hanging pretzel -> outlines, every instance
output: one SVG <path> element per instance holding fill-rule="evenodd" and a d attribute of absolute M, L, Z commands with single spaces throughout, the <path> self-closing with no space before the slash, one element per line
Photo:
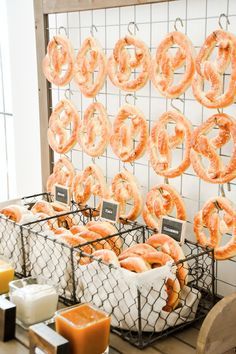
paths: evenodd
<path fill-rule="evenodd" d="M 221 260 L 227 259 L 236 256 L 236 213 L 232 206 L 231 202 L 225 198 L 221 197 L 217 197 L 209 200 L 204 205 L 201 211 L 198 212 L 194 218 L 194 231 L 198 242 L 201 246 L 206 247 L 210 247 L 214 248 L 214 254 L 216 259 Z M 232 236 L 230 241 L 224 245 L 220 246 L 222 235 L 231 231 L 232 229 Z M 202 227 L 207 227 L 209 234 L 209 239 L 207 236 Z M 219 211 L 222 211 L 220 216 Z"/>
<path fill-rule="evenodd" d="M 100 44 L 94 37 L 89 37 L 84 40 L 76 58 L 75 69 L 75 74 L 74 79 L 81 91 L 84 96 L 89 97 L 95 97 L 98 92 L 100 91 L 104 84 L 106 78 L 107 72 L 107 60 L 105 55 Z M 95 70 L 97 74 L 95 78 Z"/>
<path fill-rule="evenodd" d="M 113 178 L 112 182 L 111 187 L 113 199 L 120 203 L 120 217 L 125 220 L 134 220 L 140 215 L 142 208 L 142 198 L 138 183 L 135 177 L 129 171 L 123 170 L 125 171 L 120 172 Z M 127 210 L 127 204 L 131 204 L 132 200 L 132 205 L 130 210 Z"/>
<path fill-rule="evenodd" d="M 151 164 L 156 173 L 160 175 L 168 178 L 172 178 L 180 175 L 188 168 L 190 164 L 191 130 L 191 125 L 189 121 L 179 112 L 175 111 L 170 111 L 163 113 L 159 120 L 156 121 L 152 128 L 150 136 L 148 145 L 150 161 Z M 183 158 L 181 163 L 176 167 L 172 167 L 172 154 L 171 150 L 182 144 L 184 141 L 185 138 L 185 146 Z M 171 122 L 176 123 L 174 135 L 168 135 L 166 125 Z"/>
<path fill-rule="evenodd" d="M 96 206 L 96 210 L 93 211 L 93 215 L 95 216 L 99 215 L 99 211 L 101 206 L 101 202 L 103 198 L 108 198 L 108 189 L 106 183 L 105 178 L 102 171 L 99 167 L 93 164 L 84 169 L 81 173 L 79 173 L 75 176 L 73 184 L 74 199 L 82 208 L 92 195 L 99 198 L 99 202 Z"/>
<path fill-rule="evenodd" d="M 48 177 L 47 184 L 47 191 L 53 194 L 54 192 L 54 186 L 55 184 L 59 184 L 68 187 L 72 187 L 72 185 L 75 173 L 75 170 L 73 165 L 68 158 L 64 157 L 61 157 L 55 164 L 53 169 L 53 173 Z"/>
<path fill-rule="evenodd" d="M 113 151 L 118 158 L 125 162 L 132 162 L 143 156 L 145 152 L 147 144 L 148 136 L 148 125 L 144 116 L 143 113 L 134 106 L 127 104 L 121 107 L 115 119 L 113 126 L 113 133 L 111 137 L 110 142 Z M 139 141 L 136 143 L 137 139 Z M 130 121 L 128 120 L 130 117 Z M 126 123 L 130 123 L 129 125 Z"/>
<path fill-rule="evenodd" d="M 173 209 L 176 208 L 176 213 L 175 217 L 181 220 L 186 220 L 186 209 L 183 201 L 181 197 L 177 191 L 171 186 L 166 184 L 161 184 L 154 187 L 148 192 L 146 198 L 146 202 L 143 211 L 143 218 L 147 226 L 154 229 L 159 230 L 159 225 L 161 217 L 166 215 L 172 213 Z"/>
<path fill-rule="evenodd" d="M 236 37 L 230 33 L 220 29 L 211 33 L 206 39 L 196 58 L 196 73 L 192 85 L 193 93 L 196 99 L 203 105 L 209 108 L 218 108 L 225 107 L 233 103 L 236 91 Z M 231 72 L 225 92 L 223 92 L 223 75 L 229 66 L 231 67 Z M 208 59 L 217 45 L 218 51 L 216 59 L 213 62 Z M 203 89 L 204 81 L 208 81 L 210 85 L 210 89 L 206 93 Z"/>
<path fill-rule="evenodd" d="M 160 44 L 157 49 L 151 65 L 150 76 L 153 84 L 160 92 L 164 96 L 168 98 L 174 98 L 178 97 L 186 91 L 191 84 L 194 75 L 195 69 L 195 50 L 189 38 L 182 33 L 177 31 L 167 34 L 167 35 Z M 174 75 L 175 71 L 185 65 L 185 71 L 180 81 L 176 85 L 174 82 Z M 176 45 L 179 47 L 175 55 L 173 56 L 168 52 L 171 47 Z"/>
<path fill-rule="evenodd" d="M 207 119 L 203 124 L 194 130 L 192 138 L 192 147 L 190 155 L 192 166 L 199 177 L 208 182 L 222 184 L 230 181 L 236 177 L 236 123 L 234 119 L 226 114 L 220 113 L 222 114 L 216 114 Z M 231 154 L 230 159 L 227 165 L 223 165 L 221 158 L 215 150 L 221 148 L 232 138 L 233 146 L 233 150 Z M 212 131 L 214 127 L 219 127 L 218 134 L 215 138 L 208 138 L 207 134 Z M 202 161 L 202 157 L 208 161 L 209 165 L 207 168 Z"/>
<path fill-rule="evenodd" d="M 148 79 L 149 75 L 150 65 L 150 53 L 148 48 L 144 42 L 137 38 L 133 36 L 128 35 L 118 40 L 113 51 L 113 53 L 108 60 L 108 73 L 109 77 L 113 84 L 123 90 L 128 91 L 136 91 L 143 87 L 146 83 Z M 125 48 L 128 46 L 135 46 L 135 55 L 131 56 L 130 52 Z M 135 78 L 132 78 L 132 71 L 138 68 L 138 72 Z"/>
<path fill-rule="evenodd" d="M 49 120 L 48 137 L 48 141 L 51 148 L 57 153 L 62 154 L 66 153 L 73 148 L 77 141 L 79 130 L 79 116 L 75 107 L 70 101 L 66 99 L 62 99 L 56 106 L 53 111 L 51 115 Z M 68 138 L 68 130 L 70 127 L 69 136 Z"/>
<path fill-rule="evenodd" d="M 84 113 L 83 119 L 80 126 L 79 137 L 79 142 L 84 152 L 93 157 L 101 156 L 104 152 L 109 142 L 111 126 L 107 114 L 105 107 L 99 102 L 95 102 L 90 104 Z"/>
<path fill-rule="evenodd" d="M 74 72 L 74 51 L 71 42 L 66 38 L 60 35 L 57 35 L 52 38 L 48 44 L 47 49 L 47 53 L 43 61 L 43 71 L 48 81 L 58 86 L 64 86 L 70 82 L 73 76 Z"/>

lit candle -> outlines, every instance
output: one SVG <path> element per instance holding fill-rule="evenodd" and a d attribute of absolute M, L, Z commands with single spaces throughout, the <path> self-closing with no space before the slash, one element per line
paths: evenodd
<path fill-rule="evenodd" d="M 70 354 L 100 354 L 104 353 L 108 346 L 109 342 L 110 324 L 110 317 L 102 311 L 89 304 L 82 304 L 58 311 L 55 318 L 56 327 L 56 331 L 69 341 L 70 349 Z"/>
<path fill-rule="evenodd" d="M 9 283 L 13 280 L 14 276 L 14 269 L 10 261 L 2 257 L 0 257 L 0 294 L 3 294 L 8 292 L 9 290 Z"/>
<path fill-rule="evenodd" d="M 46 284 L 40 284 L 36 283 L 32 284 L 32 278 L 25 278 L 27 279 L 18 280 L 10 283 L 10 297 L 11 301 L 15 304 L 17 309 L 16 316 L 17 318 L 23 325 L 27 326 L 47 320 L 53 317 L 54 314 L 57 309 L 58 297 L 57 291 L 52 285 Z"/>

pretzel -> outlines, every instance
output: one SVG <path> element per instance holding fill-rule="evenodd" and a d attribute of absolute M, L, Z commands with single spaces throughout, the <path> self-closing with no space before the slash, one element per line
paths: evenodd
<path fill-rule="evenodd" d="M 171 178 L 176 177 L 180 175 L 189 167 L 190 163 L 191 134 L 191 124 L 180 112 L 174 111 L 168 111 L 163 114 L 153 125 L 149 139 L 148 147 L 150 162 L 152 167 L 156 173 L 167 178 Z M 171 150 L 182 144 L 185 138 L 185 144 L 184 155 L 181 163 L 176 167 L 172 167 L 172 155 Z M 175 133 L 172 135 L 168 135 L 166 128 L 166 125 L 171 122 L 176 122 Z"/>
<path fill-rule="evenodd" d="M 144 221 L 148 227 L 158 230 L 161 217 L 171 213 L 175 207 L 176 210 L 176 218 L 182 220 L 186 220 L 186 209 L 183 201 L 181 197 L 177 191 L 171 186 L 166 184 L 161 184 L 154 187 L 147 193 L 146 200 L 142 213 Z"/>
<path fill-rule="evenodd" d="M 181 290 L 180 284 L 177 278 L 173 280 L 169 278 L 166 282 L 166 288 L 168 296 L 167 303 L 163 310 L 169 312 L 173 311 L 178 305 L 179 303 L 179 294 Z M 153 253 L 147 256 L 146 255 L 145 260 L 152 265 L 152 268 L 154 268 L 165 265 L 168 262 L 173 262 L 173 260 L 171 256 L 162 252 L 156 252 L 159 254 Z"/>
<path fill-rule="evenodd" d="M 116 44 L 112 54 L 108 60 L 108 73 L 109 77 L 113 84 L 123 90 L 128 91 L 136 91 L 143 87 L 146 83 L 148 79 L 149 75 L 150 65 L 151 62 L 149 49 L 144 42 L 134 36 L 126 35 L 126 36 L 118 40 Z M 126 47 L 129 46 L 135 46 L 135 54 L 132 58 Z M 132 79 L 132 71 L 136 69 L 140 72 L 137 73 L 136 77 Z"/>
<path fill-rule="evenodd" d="M 35 214 L 40 213 L 42 213 L 46 215 L 46 217 L 53 216 L 57 215 L 56 214 L 53 208 L 49 202 L 43 200 L 35 203 L 33 207 L 31 208 L 31 212 Z"/>
<path fill-rule="evenodd" d="M 97 157 L 102 155 L 106 149 L 109 142 L 111 126 L 107 114 L 105 107 L 99 102 L 95 102 L 90 104 L 84 113 L 83 119 L 80 125 L 79 138 L 78 136 L 79 143 L 84 152 L 93 157 Z"/>
<path fill-rule="evenodd" d="M 113 133 L 110 139 L 110 143 L 114 153 L 120 159 L 125 162 L 132 162 L 142 157 L 145 152 L 147 144 L 148 136 L 148 125 L 146 121 L 145 117 L 141 111 L 134 106 L 127 104 L 121 107 L 115 119 L 113 126 Z M 129 125 L 125 124 L 129 118 L 131 118 Z M 139 136 L 139 142 L 135 144 L 135 142 Z"/>
<path fill-rule="evenodd" d="M 113 225 L 108 222 L 91 221 L 86 224 L 87 229 L 94 232 L 98 233 L 102 238 L 116 234 L 117 234 L 117 230 Z M 122 242 L 120 236 L 115 236 L 111 237 L 105 239 L 110 245 L 115 254 L 118 255 L 121 253 L 122 246 Z"/>
<path fill-rule="evenodd" d="M 96 206 L 96 210 L 93 211 L 93 217 L 99 215 L 99 211 L 101 206 L 102 199 L 108 197 L 108 189 L 106 183 L 105 178 L 100 168 L 94 164 L 93 164 L 83 169 L 85 170 L 79 173 L 75 176 L 73 184 L 74 200 L 79 204 L 82 209 L 86 203 L 92 195 L 98 197 L 99 201 Z"/>
<path fill-rule="evenodd" d="M 187 36 L 180 32 L 176 31 L 167 34 L 158 47 L 155 55 L 152 62 L 150 73 L 150 77 L 154 86 L 157 88 L 162 95 L 168 98 L 174 98 L 178 97 L 186 91 L 191 84 L 195 71 L 195 50 L 191 42 Z M 185 71 L 180 81 L 176 84 L 174 84 L 174 71 L 184 66 L 185 64 Z M 168 52 L 171 47 L 178 45 L 178 49 L 174 56 Z"/>
<path fill-rule="evenodd" d="M 75 107 L 70 101 L 66 99 L 62 99 L 56 106 L 53 111 L 50 117 L 49 122 L 49 126 L 47 134 L 50 147 L 56 152 L 60 154 L 65 154 L 74 147 L 77 141 L 79 130 L 79 116 Z M 68 128 L 70 128 L 69 135 L 68 134 Z"/>
<path fill-rule="evenodd" d="M 196 128 L 193 133 L 190 156 L 192 165 L 196 173 L 199 177 L 207 182 L 221 184 L 228 182 L 236 177 L 236 123 L 234 119 L 228 115 L 222 113 L 220 114 L 216 114 L 207 119 L 202 125 Z M 216 149 L 222 148 L 231 138 L 233 142 L 233 150 L 229 161 L 227 165 L 223 165 L 221 158 L 216 151 Z M 218 134 L 215 138 L 209 138 L 206 136 L 214 127 L 219 127 Z M 202 162 L 202 157 L 208 160 L 209 166 L 205 167 Z"/>
<path fill-rule="evenodd" d="M 74 167 L 68 158 L 64 157 L 61 157 L 55 164 L 53 169 L 53 173 L 48 177 L 47 184 L 47 190 L 48 192 L 53 194 L 54 184 L 59 184 L 68 187 L 72 187 L 73 179 L 74 179 L 75 171 Z"/>
<path fill-rule="evenodd" d="M 111 186 L 112 193 L 113 199 L 119 203 L 120 209 L 120 217 L 125 223 L 125 220 L 129 220 L 133 221 L 139 216 L 142 210 L 142 198 L 138 183 L 135 177 L 129 171 L 123 170 L 125 171 L 120 172 L 113 178 Z M 130 210 L 127 210 L 127 203 L 133 201 L 132 205 Z"/>
<path fill-rule="evenodd" d="M 0 214 L 4 215 L 4 216 L 13 221 L 18 223 L 21 219 L 22 217 L 22 213 L 19 207 L 14 205 L 10 205 L 0 210 Z"/>
<path fill-rule="evenodd" d="M 147 262 L 142 258 L 137 256 L 132 256 L 134 257 L 128 257 L 120 262 L 120 266 L 123 268 L 124 268 L 133 272 L 139 273 L 147 271 L 151 269 L 151 267 L 149 263 Z"/>
<path fill-rule="evenodd" d="M 185 259 L 185 256 L 183 251 L 180 245 L 172 238 L 167 235 L 163 234 L 153 234 L 146 242 L 147 244 L 169 255 L 175 262 L 176 263 L 180 261 Z M 183 262 L 185 263 L 179 263 L 177 266 L 177 277 L 179 281 L 181 288 L 188 283 L 188 266 L 187 262 Z"/>
<path fill-rule="evenodd" d="M 218 108 L 225 107 L 233 103 L 236 91 L 236 37 L 231 33 L 221 30 L 216 30 L 209 35 L 206 39 L 196 58 L 196 73 L 192 85 L 193 93 L 196 99 L 204 106 L 210 108 Z M 231 72 L 225 93 L 223 91 L 223 75 L 229 66 L 231 67 Z M 212 62 L 209 59 L 213 51 L 218 46 L 218 51 L 216 59 Z M 203 90 L 204 81 L 208 81 L 211 87 L 207 92 Z"/>
<path fill-rule="evenodd" d="M 106 241 L 108 240 L 100 240 L 101 237 L 102 239 L 101 235 L 95 232 L 88 230 L 87 230 L 80 232 L 78 235 L 84 239 L 87 241 L 85 242 L 91 242 L 91 243 L 95 250 L 99 250 L 103 249 L 112 250 L 112 248 L 108 242 Z"/>
<path fill-rule="evenodd" d="M 94 252 L 94 248 L 90 245 L 86 245 L 82 246 L 81 245 L 85 244 L 87 241 L 78 235 L 75 235 L 63 234 L 57 239 L 60 241 L 66 244 L 71 247 L 79 247 L 81 251 L 85 253 L 90 255 Z M 86 257 L 80 254 L 80 253 L 76 253 L 76 258 L 79 263 L 79 264 L 83 265 L 87 264 L 91 262 L 91 258 L 90 257 Z"/>
<path fill-rule="evenodd" d="M 119 255 L 119 257 L 118 258 L 120 262 L 128 257 L 134 257 L 138 256 L 144 258 L 148 255 L 154 253 L 152 252 L 156 253 L 157 252 L 154 247 L 146 243 L 139 243 L 141 244 L 137 244 L 126 249 Z"/>
<path fill-rule="evenodd" d="M 112 250 L 104 249 L 102 250 L 98 250 L 94 251 L 92 255 L 94 258 L 101 259 L 104 263 L 108 264 L 112 264 L 116 266 L 120 266 L 120 264 L 116 255 Z"/>
<path fill-rule="evenodd" d="M 75 74 L 74 79 L 81 91 L 84 96 L 88 97 L 95 97 L 100 90 L 103 86 L 106 78 L 107 72 L 107 60 L 105 55 L 100 44 L 97 40 L 92 37 L 89 37 L 84 40 L 81 47 L 78 52 L 76 59 L 75 66 Z M 94 76 L 95 70 L 98 71 L 96 78 Z"/>
<path fill-rule="evenodd" d="M 201 246 L 214 248 L 214 254 L 216 259 L 221 260 L 227 259 L 232 257 L 236 255 L 236 213 L 231 204 L 226 198 L 220 197 L 210 199 L 210 200 L 205 203 L 200 211 L 195 215 L 194 220 L 194 231 L 198 242 Z M 220 246 L 221 240 L 224 233 L 230 232 L 230 229 L 232 229 L 232 237 L 230 241 L 226 244 L 224 246 Z M 208 229 L 209 233 L 209 239 L 203 229 L 204 225 Z M 221 210 L 223 214 L 221 219 L 219 214 L 219 210 Z"/>
<path fill-rule="evenodd" d="M 71 43 L 68 38 L 59 35 L 55 35 L 49 42 L 47 47 L 47 51 L 46 55 L 43 60 L 43 71 L 48 81 L 58 86 L 64 86 L 70 82 L 73 76 L 74 72 L 74 51 Z"/>

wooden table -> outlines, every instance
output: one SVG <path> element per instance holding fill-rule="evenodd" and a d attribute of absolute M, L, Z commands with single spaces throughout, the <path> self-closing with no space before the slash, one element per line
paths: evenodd
<path fill-rule="evenodd" d="M 175 334 L 168 337 L 160 340 L 146 349 L 140 350 L 123 340 L 118 336 L 114 334 L 111 334 L 110 341 L 110 347 L 111 349 L 109 354 L 136 354 L 140 353 L 151 354 L 189 354 L 196 353 L 196 344 L 201 322 L 196 322 L 194 325 L 181 331 L 175 333 Z M 0 342 L 0 354 L 28 354 L 28 343 L 27 332 L 17 326 L 16 335 L 16 339 L 9 342 L 5 343 Z M 227 352 L 227 354 L 235 354 L 234 350 Z"/>

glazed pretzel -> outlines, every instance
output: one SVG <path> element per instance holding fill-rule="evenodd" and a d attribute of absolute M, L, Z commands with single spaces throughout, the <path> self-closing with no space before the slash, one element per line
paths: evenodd
<path fill-rule="evenodd" d="M 113 53 L 108 60 L 108 73 L 109 77 L 113 84 L 123 90 L 128 91 L 136 91 L 143 87 L 146 83 L 148 79 L 149 75 L 150 65 L 151 62 L 149 49 L 144 42 L 134 36 L 126 35 L 126 36 L 118 40 L 113 51 Z M 129 46 L 135 46 L 135 54 L 132 58 L 126 47 Z M 133 79 L 131 77 L 133 69 L 138 69 L 137 77 Z"/>
<path fill-rule="evenodd" d="M 161 217 L 171 213 L 175 207 L 176 213 L 175 217 L 181 220 L 186 220 L 186 209 L 183 201 L 181 197 L 177 191 L 171 186 L 167 184 L 161 184 L 154 187 L 147 193 L 145 205 L 143 209 L 143 218 L 147 226 L 154 229 L 158 230 Z"/>
<path fill-rule="evenodd" d="M 203 124 L 195 129 L 192 136 L 192 147 L 190 155 L 192 166 L 199 177 L 208 182 L 222 184 L 230 181 L 236 177 L 236 123 L 234 119 L 228 115 L 222 113 L 220 114 L 216 114 L 207 119 Z M 223 165 L 221 158 L 216 151 L 229 141 L 232 138 L 233 146 L 233 150 L 229 161 L 227 165 Z M 215 127 L 219 127 L 218 134 L 215 138 L 208 138 L 206 135 Z M 202 162 L 202 157 L 208 160 L 209 166 L 205 167 Z"/>
<path fill-rule="evenodd" d="M 68 187 L 72 187 L 73 180 L 75 175 L 75 171 L 74 167 L 68 158 L 64 157 L 61 157 L 55 164 L 53 169 L 53 173 L 48 177 L 47 184 L 47 190 L 48 192 L 53 194 L 54 192 L 53 188 L 55 184 L 59 184 Z"/>
<path fill-rule="evenodd" d="M 190 163 L 191 132 L 191 124 L 180 112 L 174 111 L 168 111 L 163 114 L 153 125 L 149 139 L 148 147 L 151 166 L 155 171 L 158 174 L 167 178 L 172 178 L 180 175 L 189 167 Z M 176 167 L 171 166 L 172 155 L 171 150 L 182 144 L 185 139 L 185 146 L 183 159 L 181 163 Z M 171 122 L 176 123 L 174 135 L 168 135 L 166 128 L 166 125 Z"/>
<path fill-rule="evenodd" d="M 191 84 L 195 71 L 195 51 L 193 46 L 189 38 L 182 33 L 177 31 L 167 34 L 167 35 L 160 44 L 157 49 L 151 65 L 150 76 L 153 84 L 160 92 L 164 96 L 170 98 L 174 98 L 178 97 L 186 91 Z M 174 71 L 184 66 L 185 64 L 185 71 L 180 81 L 176 84 L 174 84 Z M 168 51 L 171 47 L 176 45 L 179 47 L 175 55 L 171 55 Z"/>
<path fill-rule="evenodd" d="M 232 206 L 231 202 L 225 198 L 221 197 L 216 197 L 218 198 L 213 198 L 206 202 L 201 210 L 195 215 L 194 220 L 194 231 L 198 242 L 201 246 L 206 247 L 210 247 L 214 248 L 214 254 L 216 259 L 221 260 L 227 259 L 236 256 L 236 213 Z M 232 238 L 226 245 L 220 246 L 222 235 L 231 231 L 232 229 Z M 209 233 L 209 239 L 203 229 L 204 226 L 208 229 Z M 222 214 L 220 218 L 219 211 L 220 209 Z"/>
<path fill-rule="evenodd" d="M 56 106 L 53 111 L 51 115 L 49 120 L 48 137 L 48 141 L 51 148 L 56 152 L 60 154 L 66 153 L 73 148 L 77 141 L 79 130 L 79 116 L 75 107 L 70 101 L 66 99 L 62 99 Z M 68 136 L 68 128 L 70 128 L 69 137 Z"/>
<path fill-rule="evenodd" d="M 232 34 L 223 30 L 216 30 L 209 35 L 206 39 L 196 58 L 196 73 L 192 85 L 193 93 L 196 99 L 203 105 L 209 108 L 218 108 L 225 107 L 233 103 L 236 91 L 236 37 Z M 223 75 L 229 66 L 231 66 L 231 73 L 227 89 L 223 93 Z M 218 46 L 218 53 L 215 61 L 211 62 L 209 58 L 216 46 Z M 209 90 L 205 92 L 203 90 L 204 81 L 208 81 L 211 86 Z"/>
<path fill-rule="evenodd" d="M 134 220 L 140 215 L 142 208 L 142 199 L 141 192 L 139 188 L 138 183 L 134 175 L 129 172 L 125 170 L 120 172 L 113 178 L 111 186 L 112 195 L 114 200 L 120 204 L 120 217 L 125 220 Z M 132 205 L 129 211 L 127 209 L 127 204 L 131 202 L 132 200 Z"/>
<path fill-rule="evenodd" d="M 101 204 L 103 198 L 108 198 L 109 193 L 104 175 L 102 171 L 99 167 L 93 164 L 84 169 L 81 173 L 79 173 L 75 176 L 73 184 L 74 199 L 82 208 L 92 195 L 99 198 L 98 206 L 96 204 L 96 210 L 92 212 L 94 216 L 98 215 L 100 210 Z"/>
<path fill-rule="evenodd" d="M 109 142 L 111 126 L 107 114 L 105 107 L 99 102 L 95 102 L 90 104 L 84 113 L 83 119 L 80 126 L 79 137 L 79 143 L 82 148 L 84 152 L 93 157 L 101 156 L 104 152 Z"/>
<path fill-rule="evenodd" d="M 73 76 L 74 72 L 74 51 L 71 42 L 66 38 L 60 35 L 57 35 L 52 38 L 48 44 L 47 49 L 47 53 L 43 61 L 43 71 L 48 81 L 58 86 L 64 86 L 70 82 Z"/>
<path fill-rule="evenodd" d="M 132 162 L 137 159 L 143 156 L 145 152 L 147 144 L 148 136 L 148 126 L 145 118 L 142 112 L 132 105 L 127 104 L 121 107 L 115 119 L 113 126 L 113 133 L 110 140 L 110 143 L 114 153 L 124 162 Z M 131 124 L 126 125 L 128 118 L 131 118 Z M 136 139 L 139 139 L 138 144 L 134 143 Z"/>
<path fill-rule="evenodd" d="M 107 60 L 101 46 L 97 40 L 92 37 L 87 37 L 84 41 L 77 55 L 75 65 L 75 73 L 74 80 L 78 85 L 83 95 L 87 97 L 95 97 L 98 92 L 100 91 L 104 84 L 106 78 L 107 72 Z M 95 70 L 99 72 L 96 77 L 94 77 Z"/>

